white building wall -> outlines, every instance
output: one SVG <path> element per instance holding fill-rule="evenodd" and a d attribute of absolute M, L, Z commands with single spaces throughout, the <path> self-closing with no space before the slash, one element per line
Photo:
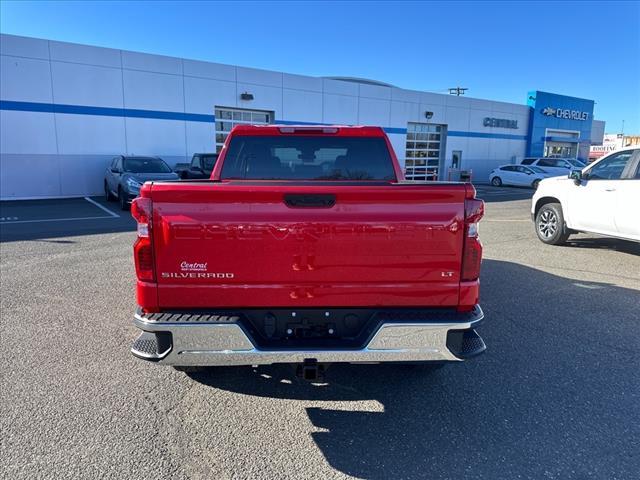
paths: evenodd
<path fill-rule="evenodd" d="M 590 141 L 592 145 L 602 145 L 604 141 L 605 137 L 605 122 L 598 120 L 593 120 L 592 124 L 591 135 Z"/>
<path fill-rule="evenodd" d="M 194 152 L 213 151 L 215 131 L 213 117 L 215 105 L 273 111 L 276 121 L 311 123 L 379 125 L 386 128 L 399 160 L 404 165 L 407 122 L 445 124 L 449 132 L 444 153 L 444 179 L 454 150 L 462 150 L 462 168 L 473 170 L 474 181 L 486 181 L 489 171 L 497 165 L 521 160 L 525 154 L 529 114 L 528 106 L 306 76 L 96 47 L 7 35 L 1 35 L 0 99 L 4 102 L 30 102 L 27 106 L 5 105 L 1 112 L 0 179 L 0 199 L 93 195 L 102 193 L 103 172 L 111 158 L 118 154 L 159 155 L 172 164 L 186 161 Z M 518 129 L 483 127 L 485 116 L 518 120 Z M 239 100 L 244 91 L 254 94 L 253 101 Z M 427 111 L 434 113 L 431 119 L 424 118 Z"/>

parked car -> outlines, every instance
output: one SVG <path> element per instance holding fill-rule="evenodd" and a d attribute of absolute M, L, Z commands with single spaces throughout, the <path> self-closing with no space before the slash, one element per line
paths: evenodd
<path fill-rule="evenodd" d="M 640 148 L 632 148 L 614 152 L 581 169 L 572 170 L 568 176 L 550 178 L 542 181 L 532 200 L 531 212 L 538 238 L 544 243 L 555 245 L 563 244 L 572 233 L 585 232 L 600 234 L 640 242 L 640 214 L 638 208 L 640 204 Z"/>
<path fill-rule="evenodd" d="M 484 316 L 478 302 L 482 246 L 478 238 L 478 225 L 485 207 L 471 184 L 442 182 L 416 183 L 402 181 L 402 171 L 386 135 L 381 127 L 277 126 L 235 125 L 215 167 L 209 187 L 197 182 L 147 182 L 133 203 L 132 214 L 138 223 L 138 237 L 134 246 L 138 309 L 133 322 L 142 331 L 132 346 L 132 355 L 155 363 L 178 367 L 248 365 L 294 363 L 305 380 L 314 380 L 327 363 L 423 362 L 431 365 L 464 360 L 484 352 L 485 344 L 475 329 Z"/>
<path fill-rule="evenodd" d="M 218 155 L 217 153 L 197 153 L 193 155 L 190 164 L 182 164 L 174 169 L 181 179 L 206 179 L 210 178 L 212 172 L 216 162 Z"/>
<path fill-rule="evenodd" d="M 150 180 L 176 180 L 179 178 L 161 158 L 155 157 L 129 156 L 118 156 L 113 158 L 105 173 L 104 184 L 105 197 L 107 201 L 118 200 L 122 210 L 126 210 L 133 199 L 139 195 L 140 189 L 144 182 Z"/>
<path fill-rule="evenodd" d="M 584 168 L 586 164 L 574 158 L 546 158 L 526 158 L 520 163 L 523 165 L 539 167 L 553 176 L 565 176 L 573 169 L 580 168 Z"/>
<path fill-rule="evenodd" d="M 537 189 L 541 180 L 552 175 L 540 168 L 535 166 L 511 165 L 504 165 L 495 169 L 490 173 L 489 180 L 493 186 L 509 185 L 516 186 L 528 186 Z"/>

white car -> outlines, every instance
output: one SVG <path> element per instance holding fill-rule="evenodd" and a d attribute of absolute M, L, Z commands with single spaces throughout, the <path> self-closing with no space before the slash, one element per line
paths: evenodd
<path fill-rule="evenodd" d="M 532 199 L 531 213 L 539 239 L 546 244 L 558 245 L 564 243 L 572 233 L 584 232 L 595 233 L 640 242 L 640 147 L 635 147 L 614 152 L 581 169 L 572 170 L 567 177 L 556 177 L 543 180 L 540 184 Z"/>
<path fill-rule="evenodd" d="M 536 189 L 542 179 L 553 176 L 539 167 L 518 165 L 504 165 L 495 169 L 490 173 L 489 180 L 493 186 L 509 185 L 520 186 L 528 186 Z"/>
<path fill-rule="evenodd" d="M 567 175 L 571 170 L 584 168 L 586 164 L 574 158 L 534 158 L 529 157 L 522 160 L 521 165 L 536 166 L 544 170 L 553 176 L 558 176 Z"/>

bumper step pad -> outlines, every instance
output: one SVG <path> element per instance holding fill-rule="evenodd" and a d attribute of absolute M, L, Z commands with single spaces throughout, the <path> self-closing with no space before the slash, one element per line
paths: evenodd
<path fill-rule="evenodd" d="M 239 320 L 239 316 L 226 314 L 210 314 L 188 313 L 149 313 L 143 314 L 140 311 L 139 313 L 145 320 L 160 323 L 234 323 Z"/>
<path fill-rule="evenodd" d="M 143 359 L 154 361 L 160 360 L 168 355 L 172 348 L 171 333 L 167 332 L 142 332 L 134 342 L 131 351 L 133 355 Z"/>
<path fill-rule="evenodd" d="M 477 332 L 473 329 L 466 330 L 453 330 L 448 333 L 447 340 L 447 347 L 457 358 L 466 359 L 481 354 L 486 350 L 486 344 Z"/>

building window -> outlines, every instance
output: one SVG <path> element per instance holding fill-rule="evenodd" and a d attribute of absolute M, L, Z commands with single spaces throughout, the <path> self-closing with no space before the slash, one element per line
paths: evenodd
<path fill-rule="evenodd" d="M 267 111 L 248 110 L 222 107 L 215 107 L 215 135 L 216 153 L 219 153 L 229 133 L 233 127 L 238 124 L 251 124 L 251 125 L 272 123 L 273 119 L 273 112 Z"/>
<path fill-rule="evenodd" d="M 407 180 L 424 181 L 438 181 L 441 153 L 441 137 L 444 128 L 440 125 L 421 123 L 409 122 L 407 128 L 405 164 L 405 177 Z"/>

